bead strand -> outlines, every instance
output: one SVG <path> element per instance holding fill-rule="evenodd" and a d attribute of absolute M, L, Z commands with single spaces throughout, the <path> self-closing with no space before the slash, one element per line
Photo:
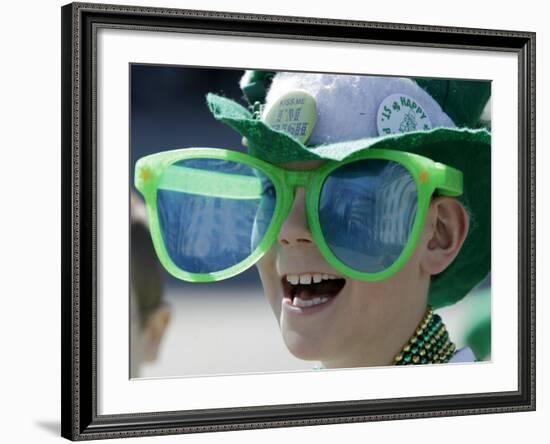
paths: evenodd
<path fill-rule="evenodd" d="M 456 349 L 455 344 L 450 341 L 449 335 L 444 324 L 440 316 L 434 313 L 432 307 L 428 306 L 426 313 L 413 335 L 394 359 L 394 365 L 413 365 L 433 363 L 447 363 Z"/>

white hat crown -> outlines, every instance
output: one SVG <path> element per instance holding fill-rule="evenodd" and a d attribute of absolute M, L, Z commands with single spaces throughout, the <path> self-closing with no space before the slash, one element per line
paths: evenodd
<path fill-rule="evenodd" d="M 280 72 L 274 77 L 266 98 L 265 110 L 269 108 L 277 99 L 291 91 L 305 91 L 315 99 L 317 110 L 317 119 L 307 145 L 316 145 L 383 136 L 393 133 L 440 127 L 456 128 L 455 124 L 432 97 L 414 81 L 408 78 L 356 75 Z"/>

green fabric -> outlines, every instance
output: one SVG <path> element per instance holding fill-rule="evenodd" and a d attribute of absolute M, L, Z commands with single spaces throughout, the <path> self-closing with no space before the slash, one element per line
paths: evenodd
<path fill-rule="evenodd" d="M 437 128 L 433 130 L 342 142 L 309 147 L 283 132 L 272 129 L 260 120 L 254 119 L 249 111 L 234 101 L 212 94 L 207 94 L 207 103 L 215 118 L 232 127 L 248 140 L 249 154 L 273 164 L 280 164 L 292 161 L 323 159 L 342 160 L 359 150 L 368 148 L 391 149 L 416 153 L 461 170 L 464 178 L 464 194 L 458 198 L 470 212 L 470 226 L 468 235 L 460 252 L 450 266 L 442 273 L 432 277 L 429 295 L 429 302 L 435 309 L 453 304 L 460 300 L 490 272 L 491 210 L 491 134 L 484 129 L 473 130 L 465 129 Z"/>
<path fill-rule="evenodd" d="M 478 120 L 491 94 L 491 81 L 463 80 L 452 80 L 434 79 L 416 78 L 416 83 L 425 90 L 437 101 L 444 111 L 453 121 L 459 127 L 463 127 L 474 128 L 478 126 Z"/>
<path fill-rule="evenodd" d="M 217 95 L 210 93 L 207 96 L 207 102 L 209 107 L 215 118 L 230 126 L 247 138 L 249 150 L 250 154 L 263 159 L 274 164 L 279 164 L 293 160 L 299 160 L 295 157 L 300 155 L 300 159 L 307 160 L 320 159 L 317 155 L 309 154 L 305 146 L 291 136 L 286 133 L 274 130 L 259 120 L 253 118 L 251 113 L 245 108 L 239 104 L 233 101 Z M 277 150 L 264 150 L 265 146 L 276 146 Z"/>
<path fill-rule="evenodd" d="M 273 77 L 276 73 L 273 71 L 265 71 L 251 70 L 246 72 L 241 81 L 241 87 L 246 97 L 250 104 L 254 104 L 256 102 L 264 103 L 267 91 Z"/>
<path fill-rule="evenodd" d="M 491 319 L 489 315 L 487 317 L 474 326 L 467 336 L 466 340 L 469 347 L 471 348 L 475 355 L 480 360 L 485 360 L 491 355 Z"/>
<path fill-rule="evenodd" d="M 465 333 L 465 343 L 472 349 L 479 360 L 487 360 L 491 354 L 491 288 L 484 288 L 482 289 L 475 289 L 469 297 L 473 298 L 474 305 L 468 310 L 470 311 L 468 320 L 470 324 L 469 328 Z"/>

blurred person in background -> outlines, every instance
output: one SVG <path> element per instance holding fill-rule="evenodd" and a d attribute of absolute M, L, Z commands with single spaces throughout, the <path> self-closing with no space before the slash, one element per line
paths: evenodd
<path fill-rule="evenodd" d="M 130 302 L 130 373 L 131 377 L 138 377 L 140 373 L 140 368 L 143 364 L 155 362 L 158 356 L 162 339 L 170 322 L 171 316 L 170 307 L 163 301 L 164 281 L 163 273 L 152 244 L 148 226 L 145 205 L 138 195 L 132 191 L 130 205 Z"/>

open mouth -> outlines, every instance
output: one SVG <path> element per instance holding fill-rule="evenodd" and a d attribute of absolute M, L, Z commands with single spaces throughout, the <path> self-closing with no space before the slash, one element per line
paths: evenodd
<path fill-rule="evenodd" d="M 303 308 L 307 308 L 328 303 L 336 297 L 345 285 L 346 280 L 338 276 L 324 273 L 303 273 L 301 274 L 288 274 L 282 277 L 282 282 L 284 293 L 284 298 L 293 306 Z"/>

